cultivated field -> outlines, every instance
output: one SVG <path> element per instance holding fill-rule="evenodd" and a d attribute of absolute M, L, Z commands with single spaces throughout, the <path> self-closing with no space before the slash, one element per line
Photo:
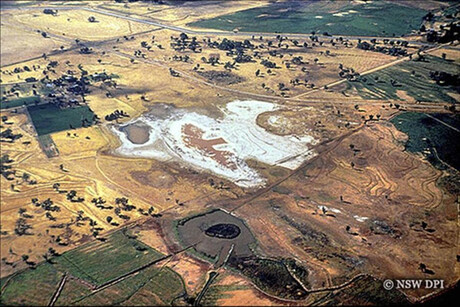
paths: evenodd
<path fill-rule="evenodd" d="M 369 3 L 362 1 L 316 3 L 311 1 L 302 2 L 280 2 L 261 7 L 246 10 L 227 15 L 210 18 L 189 24 L 190 26 L 208 28 L 213 28 L 231 31 L 235 29 L 245 32 L 309 33 L 313 31 L 320 33 L 326 32 L 330 34 L 341 35 L 385 36 L 389 37 L 403 35 L 418 29 L 421 23 L 421 19 L 428 11 L 412 5 L 404 3 L 396 5 L 395 3 L 373 1 Z"/>
<path fill-rule="evenodd" d="M 96 305 L 116 302 L 130 305 L 144 303 L 153 301 L 159 304 L 169 304 L 183 290 L 183 283 L 179 275 L 169 268 L 161 266 L 155 266 L 155 261 L 161 258 L 161 254 L 136 240 L 135 236 L 128 234 L 129 230 L 125 228 L 120 231 L 111 234 L 105 242 L 90 243 L 61 255 L 50 256 L 46 263 L 38 265 L 36 269 L 25 271 L 13 277 L 5 279 L 3 283 L 2 302 L 6 304 L 18 303 L 22 304 L 43 305 L 49 303 L 54 297 L 57 305 Z M 21 299 L 23 292 L 30 294 L 32 290 L 37 291 L 26 300 Z M 63 287 L 56 293 L 55 288 L 61 280 Z M 145 266 L 138 274 L 134 274 L 134 270 Z M 168 285 L 166 290 L 164 285 Z"/>

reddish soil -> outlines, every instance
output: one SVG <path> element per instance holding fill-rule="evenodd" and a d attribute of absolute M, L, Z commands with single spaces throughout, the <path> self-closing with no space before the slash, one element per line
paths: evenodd
<path fill-rule="evenodd" d="M 213 147 L 216 145 L 224 144 L 228 143 L 222 138 L 210 139 L 203 139 L 204 131 L 197 127 L 191 124 L 187 124 L 182 127 L 183 139 L 188 146 L 196 148 L 205 153 L 205 155 L 212 158 L 222 165 L 230 169 L 234 170 L 237 168 L 235 164 L 231 159 L 234 155 L 230 152 L 217 150 Z"/>

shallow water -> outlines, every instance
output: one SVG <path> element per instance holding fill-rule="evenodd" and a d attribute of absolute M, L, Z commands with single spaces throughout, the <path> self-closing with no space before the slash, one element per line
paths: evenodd
<path fill-rule="evenodd" d="M 122 131 L 126 133 L 128 140 L 134 144 L 142 144 L 146 143 L 149 139 L 149 130 L 150 130 L 148 126 L 142 126 L 134 124 L 133 125 L 129 125 L 125 127 L 124 127 Z"/>

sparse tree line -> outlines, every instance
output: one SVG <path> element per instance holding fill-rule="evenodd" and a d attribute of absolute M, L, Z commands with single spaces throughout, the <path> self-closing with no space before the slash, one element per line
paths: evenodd
<path fill-rule="evenodd" d="M 113 112 L 105 116 L 105 120 L 108 121 L 112 121 L 117 120 L 121 118 L 128 117 L 130 117 L 127 113 L 122 110 L 118 110 L 118 109 Z"/>
<path fill-rule="evenodd" d="M 20 176 L 18 171 L 12 168 L 11 164 L 15 160 L 10 159 L 8 154 L 4 154 L 0 159 L 0 173 L 6 180 L 11 181 L 17 180 L 16 182 L 11 184 L 11 190 L 14 192 L 21 192 L 15 188 L 26 183 L 30 185 L 38 184 L 36 180 L 32 179 L 30 174 L 24 171 Z"/>
<path fill-rule="evenodd" d="M 41 208 L 46 218 L 53 223 L 46 229 L 46 233 L 51 238 L 50 242 L 62 246 L 67 246 L 72 242 L 71 237 L 73 232 L 70 228 L 71 226 L 80 227 L 88 225 L 90 234 L 99 241 L 105 241 L 105 238 L 98 235 L 105 229 L 99 226 L 97 221 L 85 215 L 83 210 L 76 211 L 76 216 L 69 221 L 59 223 L 56 214 L 61 212 L 61 207 L 55 204 L 51 197 L 41 201 L 37 198 L 31 198 L 31 204 L 36 208 Z M 131 217 L 127 214 L 137 209 L 138 213 L 145 216 L 158 217 L 163 216 L 159 213 L 155 213 L 155 208 L 151 205 L 147 211 L 132 205 L 126 197 L 119 197 L 115 198 L 113 206 L 105 206 L 106 202 L 102 197 L 94 197 L 91 201 L 98 209 L 105 210 L 113 210 L 115 216 L 122 220 L 128 221 Z M 33 227 L 29 221 L 35 219 L 36 215 L 29 214 L 27 208 L 20 208 L 18 211 L 18 218 L 15 223 L 14 230 L 14 234 L 18 236 L 34 236 Z M 79 197 L 76 190 L 62 190 L 60 183 L 53 183 L 53 189 L 60 194 L 66 194 L 66 200 L 72 202 L 83 202 L 85 198 Z M 60 255 L 51 246 L 43 256 L 44 260 L 50 263 L 51 259 Z M 113 216 L 107 216 L 105 221 L 112 226 L 116 227 L 121 224 L 115 221 Z M 24 261 L 28 261 L 26 264 L 34 270 L 36 263 L 29 260 L 29 256 L 27 255 L 22 257 Z M 55 235 L 48 232 L 52 229 L 61 229 L 65 230 L 61 235 Z M 1 260 L 7 265 L 16 266 L 15 262 L 7 262 L 6 257 Z M 146 247 L 138 246 L 133 246 L 139 251 L 144 251 Z M 2 236 L 8 235 L 8 231 L 1 231 Z M 9 254 L 16 255 L 11 248 Z M 132 240 L 136 236 L 127 236 Z"/>
<path fill-rule="evenodd" d="M 357 46 L 359 49 L 371 51 L 378 52 L 386 54 L 393 56 L 407 56 L 407 48 L 409 43 L 407 41 L 393 40 L 384 39 L 383 44 L 387 45 L 388 43 L 391 47 L 378 45 L 377 40 L 373 38 L 369 43 L 360 39 L 359 38 Z M 400 45 L 398 46 L 395 45 Z"/>
<path fill-rule="evenodd" d="M 190 38 L 189 37 L 186 33 L 182 33 L 177 37 L 171 36 L 170 39 L 171 40 L 170 45 L 173 50 L 182 52 L 188 49 L 189 50 L 193 52 L 198 53 L 202 52 L 202 46 L 195 36 Z"/>
<path fill-rule="evenodd" d="M 7 142 L 12 143 L 18 139 L 22 138 L 24 136 L 20 133 L 14 133 L 12 129 L 10 128 L 8 128 L 0 132 L 0 142 Z"/>
<path fill-rule="evenodd" d="M 339 77 L 342 78 L 347 79 L 347 80 L 352 82 L 357 80 L 360 76 L 361 75 L 352 68 L 347 68 L 342 65 L 344 64 L 339 64 L 339 70 L 340 68 Z"/>

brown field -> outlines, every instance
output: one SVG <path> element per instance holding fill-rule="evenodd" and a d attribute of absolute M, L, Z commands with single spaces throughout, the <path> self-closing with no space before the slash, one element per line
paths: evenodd
<path fill-rule="evenodd" d="M 206 2 L 198 4 L 192 2 L 188 3 L 179 3 L 176 5 L 157 5 L 153 7 L 144 4 L 128 5 L 128 8 L 124 4 L 108 3 L 104 3 L 101 7 L 114 11 L 128 13 L 143 17 L 147 17 L 155 20 L 169 23 L 173 23 L 176 25 L 184 25 L 187 23 L 201 19 L 204 15 L 212 17 L 232 13 L 238 11 L 266 5 L 269 1 L 245 1 L 236 7 L 227 2 L 222 2 L 218 3 L 212 2 Z"/>
<path fill-rule="evenodd" d="M 186 287 L 190 293 L 195 293 L 199 291 L 206 281 L 206 274 L 210 266 L 205 262 L 201 261 L 189 256 L 184 254 L 185 255 L 180 255 L 176 258 L 172 259 L 168 264 L 168 266 L 182 276 L 182 277 L 186 282 Z"/>
<path fill-rule="evenodd" d="M 58 33 L 68 38 L 90 40 L 98 40 L 110 38 L 116 36 L 131 35 L 137 32 L 145 31 L 151 29 L 149 26 L 136 23 L 134 24 L 129 21 L 119 22 L 116 18 L 100 14 L 84 11 L 77 10 L 59 11 L 55 17 L 43 14 L 41 10 L 37 10 L 21 14 L 17 14 L 12 17 L 15 21 L 28 27 L 36 27 L 37 30 L 53 33 Z M 89 16 L 95 17 L 97 21 L 92 23 L 87 20 Z M 41 24 L 47 25 L 43 27 L 37 26 Z M 32 19 L 30 17 L 32 13 Z"/>
<path fill-rule="evenodd" d="M 1 47 L 2 65 L 7 65 L 21 60 L 25 60 L 29 58 L 42 55 L 53 50 L 58 50 L 60 46 L 68 47 L 69 43 L 61 41 L 49 39 L 45 39 L 38 33 L 31 33 L 30 31 L 22 30 L 19 25 L 11 26 L 2 24 Z M 22 39 L 18 41 L 17 37 L 21 37 Z M 3 13 L 1 18 L 4 18 Z"/>
<path fill-rule="evenodd" d="M 320 277 L 326 269 L 329 281 L 343 281 L 345 276 L 352 276 L 361 271 L 360 266 L 343 263 L 340 258 L 324 260 L 325 255 L 317 254 L 310 244 L 304 246 L 292 243 L 296 241 L 303 242 L 296 224 L 306 223 L 318 231 L 322 232 L 335 239 L 330 244 L 349 256 L 366 259 L 361 265 L 365 271 L 372 270 L 372 262 L 381 270 L 385 268 L 385 275 L 400 278 L 405 275 L 422 276 L 418 271 L 418 262 L 428 263 L 429 258 L 436 275 L 446 279 L 456 278 L 450 274 L 455 267 L 453 260 L 456 253 L 456 239 L 455 235 L 456 211 L 448 204 L 456 200 L 452 196 L 446 194 L 435 184 L 441 173 L 428 164 L 406 153 L 402 153 L 394 143 L 401 135 L 386 125 L 374 125 L 357 133 L 294 177 L 281 185 L 287 190 L 281 194 L 276 192 L 268 193 L 261 199 L 248 203 L 236 212 L 247 217 L 247 221 L 264 247 L 274 255 L 292 253 L 298 259 L 307 259 L 308 267 Z M 371 233 L 369 222 L 376 219 L 384 221 L 395 228 L 395 236 Z M 413 225 L 420 223 L 421 219 L 427 219 L 429 224 L 437 225 L 436 232 L 428 236 L 415 230 Z M 282 207 L 283 213 L 292 217 L 290 224 L 272 209 Z M 356 157 L 347 145 L 353 144 L 362 151 Z M 256 214 L 263 206 L 267 214 L 262 218 Z M 344 230 L 348 224 L 357 235 L 351 235 Z M 327 207 L 327 214 L 323 214 L 319 206 Z M 363 221 L 356 220 L 364 214 L 367 219 Z M 354 169 L 349 166 L 350 160 L 355 162 Z M 332 188 L 325 191 L 322 187 L 326 185 Z M 322 287 L 323 281 L 316 286 Z M 340 195 L 344 201 L 340 201 Z"/>
<path fill-rule="evenodd" d="M 218 289 L 216 295 L 212 302 L 220 306 L 233 306 L 237 305 L 242 306 L 270 306 L 289 305 L 288 303 L 271 299 L 251 287 L 251 284 L 239 276 L 230 273 L 226 273 L 215 282 L 212 287 Z"/>
<path fill-rule="evenodd" d="M 88 5 L 96 11 L 76 9 L 60 10 L 57 16 L 43 15 L 44 3 L 31 10 L 2 11 L 1 80 L 8 90 L 19 81 L 24 88 L 17 93 L 1 94 L 8 99 L 29 97 L 33 87 L 24 86 L 25 77 L 43 78 L 50 60 L 59 64 L 46 74 L 52 80 L 71 73 L 79 77 L 85 70 L 89 76 L 104 72 L 112 76 L 113 83 L 92 81 L 84 102 L 102 121 L 95 125 L 52 133 L 49 137 L 59 151 L 56 157 L 48 158 L 43 151 L 31 121 L 23 108 L 2 110 L 0 115 L 8 117 L 1 130 L 8 128 L 23 136 L 13 142 L 1 141 L 1 155 L 9 155 L 14 173 L 9 180 L 1 176 L 1 278 L 28 267 L 20 256 L 28 255 L 31 261 L 40 262 L 50 246 L 61 253 L 98 238 L 102 238 L 125 225 L 133 225 L 132 231 L 140 241 L 171 258 L 161 264 L 182 276 L 188 296 L 196 298 L 206 283 L 210 269 L 220 273 L 202 300 L 220 305 L 288 305 L 330 302 L 332 293 L 346 304 L 348 289 L 361 289 L 362 284 L 351 282 L 342 293 L 328 288 L 348 282 L 360 273 L 378 280 L 413 277 L 444 279 L 447 287 L 459 280 L 457 198 L 440 182 L 450 174 L 437 169 L 422 156 L 405 151 L 406 135 L 396 129 L 388 120 L 401 112 L 388 101 L 369 101 L 334 90 L 333 84 L 345 82 L 339 76 L 339 64 L 361 73 L 375 71 L 407 59 L 356 49 L 356 40 L 349 38 L 350 47 L 337 43 L 334 47 L 326 38 L 323 45 L 305 49 L 303 43 L 313 44 L 310 38 L 299 39 L 299 48 L 289 39 L 284 42 L 289 48 L 263 48 L 276 34 L 262 39 L 233 35 L 229 39 L 241 41 L 247 40 L 259 47 L 247 51 L 256 61 L 238 64 L 229 72 L 223 65 L 234 60 L 223 50 L 208 47 L 202 40 L 222 41 L 226 35 L 195 35 L 203 52 L 176 51 L 170 46 L 171 36 L 178 37 L 180 32 L 114 16 L 107 12 L 178 26 L 206 17 L 213 17 L 253 7 L 265 5 L 267 1 L 246 1 L 237 6 L 229 2 L 211 2 L 200 8 L 197 4 L 148 6 L 143 3 L 118 4 L 92 0 Z M 267 180 L 265 187 L 258 189 L 241 188 L 230 181 L 187 165 L 169 161 L 119 156 L 113 153 L 121 142 L 111 130 L 114 124 L 125 123 L 163 104 L 192 111 L 199 109 L 217 115 L 218 107 L 237 99 L 270 101 L 278 104 L 279 108 L 259 115 L 256 123 L 270 133 L 287 136 L 310 135 L 319 141 L 312 147 L 316 155 L 294 170 L 250 160 L 247 164 Z M 250 280 L 190 249 L 183 252 L 176 225 L 178 220 L 218 208 L 224 209 L 243 221 L 257 241 L 250 251 L 270 259 L 292 258 L 308 271 L 308 290 L 326 288 L 324 292 L 313 293 L 301 302 L 284 301 L 265 293 Z M 204 151 L 223 164 L 232 164 L 227 152 L 213 147 L 226 142 L 222 139 L 204 139 L 202 131 L 190 125 L 181 131 L 189 145 Z M 436 105 L 418 104 L 405 92 L 399 91 L 401 109 L 431 112 L 446 112 L 443 102 Z M 90 291 L 75 280 L 69 280 L 57 304 L 65 304 Z M 169 303 L 146 287 L 125 303 L 147 302 Z M 458 62 L 458 51 L 453 47 L 426 51 Z M 50 198 L 61 210 L 49 212 L 31 202 L 35 197 L 40 203 Z M 142 143 L 148 136 L 145 130 L 129 130 L 133 143 Z M 20 235 L 14 231 L 22 218 L 30 227 L 30 234 Z M 108 121 L 105 116 L 121 109 L 130 116 Z M 93 50 L 91 54 L 81 54 L 76 37 Z M 429 292 L 421 290 L 405 292 L 414 301 Z M 267 58 L 278 66 L 270 72 L 259 62 Z M 13 73 L 14 68 L 40 66 L 36 70 Z M 219 64 L 213 65 L 201 60 L 219 56 Z M 431 277 L 419 269 L 421 262 L 434 273 Z M 127 198 L 134 209 L 123 208 L 121 197 Z M 276 50 L 283 54 L 282 58 L 269 55 L 268 50 Z M 173 60 L 174 56 L 190 57 L 188 62 Z M 99 208 L 93 200 L 100 197 L 106 201 Z M 303 63 L 286 65 L 300 55 Z M 46 31 L 52 37 L 44 38 L 35 30 Z M 44 103 L 51 99 L 44 92 L 39 93 Z M 77 196 L 71 199 L 66 194 L 73 189 Z M 438 4 L 430 2 L 423 5 L 432 9 Z M 94 16 L 99 22 L 89 23 L 88 16 Z M 93 222 L 101 228 L 95 236 Z M 150 51 L 140 45 L 144 41 L 151 47 Z M 116 294 L 117 289 L 109 288 L 106 293 Z M 451 96 L 458 100 L 458 93 L 450 92 Z M 299 86 L 289 82 L 300 79 Z M 133 55 L 139 49 L 144 56 Z M 414 45 L 407 52 L 417 52 Z M 216 73 L 223 79 L 213 80 Z"/>

